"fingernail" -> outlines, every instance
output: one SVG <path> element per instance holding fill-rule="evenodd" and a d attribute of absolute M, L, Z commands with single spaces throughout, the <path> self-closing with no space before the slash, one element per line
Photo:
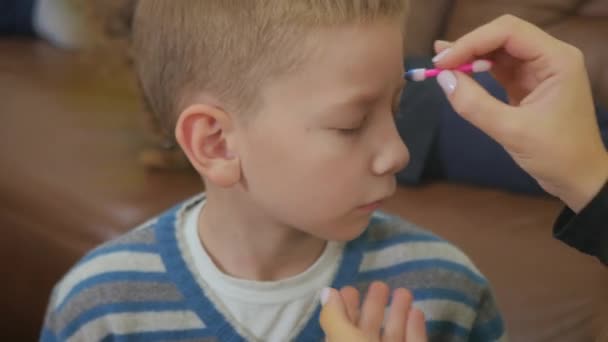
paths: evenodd
<path fill-rule="evenodd" d="M 437 76 L 437 80 L 439 84 L 445 93 L 448 95 L 452 94 L 455 90 L 457 86 L 457 80 L 455 75 L 452 71 L 444 70 Z"/>
<path fill-rule="evenodd" d="M 329 299 L 331 289 L 327 287 L 326 287 L 322 289 L 320 296 L 320 300 L 322 305 L 325 305 Z"/>
<path fill-rule="evenodd" d="M 443 48 L 442 52 L 443 51 L 451 47 L 452 45 L 452 43 L 448 41 L 442 40 L 436 40 L 434 43 L 434 47 L 437 48 Z"/>
<path fill-rule="evenodd" d="M 440 40 L 436 40 L 436 43 L 446 45 L 448 45 L 452 43 L 449 41 L 438 39 Z"/>
<path fill-rule="evenodd" d="M 451 52 L 451 48 L 447 48 L 441 52 L 432 59 L 433 63 L 436 63 L 446 56 L 447 54 Z"/>

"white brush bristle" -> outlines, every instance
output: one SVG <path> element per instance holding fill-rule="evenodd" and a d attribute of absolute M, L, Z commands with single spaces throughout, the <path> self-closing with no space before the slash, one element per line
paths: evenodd
<path fill-rule="evenodd" d="M 424 81 L 426 78 L 426 74 L 425 76 L 426 70 L 424 69 L 414 69 L 412 73 L 412 80 L 415 81 Z"/>
<path fill-rule="evenodd" d="M 492 62 L 487 60 L 478 60 L 474 62 L 473 63 L 472 68 L 475 73 L 481 72 L 485 72 L 490 70 L 492 66 Z"/>

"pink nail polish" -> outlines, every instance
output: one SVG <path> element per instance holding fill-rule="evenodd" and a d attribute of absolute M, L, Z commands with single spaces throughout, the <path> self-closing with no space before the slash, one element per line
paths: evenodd
<path fill-rule="evenodd" d="M 437 80 L 439 84 L 446 94 L 448 95 L 452 94 L 455 90 L 457 86 L 457 80 L 455 75 L 452 71 L 444 70 L 437 76 Z"/>

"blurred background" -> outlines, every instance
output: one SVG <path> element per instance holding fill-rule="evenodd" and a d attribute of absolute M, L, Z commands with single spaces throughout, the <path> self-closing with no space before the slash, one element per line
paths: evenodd
<path fill-rule="evenodd" d="M 174 145 L 171 135 L 159 130 L 138 89 L 129 50 L 130 23 L 136 0 L 0 0 L 0 211 L 2 279 L 1 301 L 5 306 L 1 318 L 0 341 L 37 341 L 47 301 L 54 284 L 87 250 L 126 231 L 176 203 L 203 190 L 201 181 Z M 397 177 L 402 185 L 384 209 L 430 229 L 462 248 L 488 277 L 492 283 L 512 341 L 608 341 L 608 272 L 595 259 L 580 254 L 551 238 L 551 228 L 563 204 L 547 196 L 511 162 L 502 149 L 450 111 L 434 83 L 407 87 L 399 128 L 412 153 L 412 164 Z M 608 0 L 412 0 L 407 39 L 407 66 L 429 65 L 434 39 L 451 40 L 503 14 L 512 14 L 532 22 L 554 35 L 580 48 L 584 52 L 598 110 L 598 123 L 608 141 L 608 98 Z M 505 95 L 488 74 L 478 78 L 497 97 Z"/>

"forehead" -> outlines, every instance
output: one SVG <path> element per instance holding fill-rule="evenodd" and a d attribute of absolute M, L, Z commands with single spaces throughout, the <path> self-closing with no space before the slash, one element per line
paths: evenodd
<path fill-rule="evenodd" d="M 301 48 L 304 55 L 302 63 L 293 72 L 278 79 L 269 86 L 269 93 L 286 98 L 298 96 L 321 102 L 361 95 L 378 96 L 387 92 L 391 92 L 403 82 L 403 35 L 400 22 L 387 19 L 369 23 L 353 24 L 317 29 L 309 34 Z"/>
<path fill-rule="evenodd" d="M 374 79 L 387 78 L 399 79 L 400 75 L 393 75 L 393 70 L 402 68 L 403 54 L 403 35 L 398 22 L 389 19 L 381 21 L 361 24 L 346 25 L 339 27 L 324 29 L 316 33 L 312 38 L 311 49 L 313 53 L 310 61 L 313 67 L 323 72 L 332 71 L 329 75 L 335 75 L 347 81 L 361 81 L 375 75 Z"/>

